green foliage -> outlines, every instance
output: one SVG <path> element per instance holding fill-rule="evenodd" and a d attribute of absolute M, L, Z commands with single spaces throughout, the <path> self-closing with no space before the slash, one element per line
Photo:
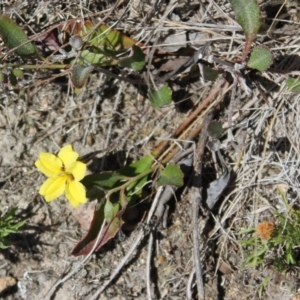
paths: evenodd
<path fill-rule="evenodd" d="M 17 78 L 14 74 L 13 72 L 10 72 L 8 77 L 9 79 L 10 84 L 13 86 L 17 86 L 18 82 Z"/>
<path fill-rule="evenodd" d="M 286 79 L 286 84 L 289 89 L 293 92 L 300 92 L 300 79 L 298 78 L 290 78 Z"/>
<path fill-rule="evenodd" d="M 30 42 L 29 41 L 26 35 L 22 29 L 13 21 L 11 19 L 4 15 L 0 15 L 0 34 L 5 45 L 10 49 L 16 48 L 14 51 L 16 55 L 22 57 L 39 56 L 38 52 L 35 46 Z"/>
<path fill-rule="evenodd" d="M 72 68 L 71 73 L 71 78 L 73 85 L 77 88 L 82 88 L 84 85 L 90 73 L 92 72 L 93 68 L 92 66 L 84 67 L 86 66 L 76 65 Z"/>
<path fill-rule="evenodd" d="M 85 43 L 85 49 L 81 52 L 80 56 L 80 60 L 85 63 L 88 62 L 94 65 L 103 66 L 107 66 L 114 65 L 118 64 L 119 57 L 126 53 L 126 51 L 136 44 L 138 42 L 132 39 L 121 32 L 117 30 L 111 28 L 103 24 L 99 26 L 95 26 L 95 24 L 87 20 L 83 22 L 77 22 L 74 20 L 70 20 L 64 29 L 68 33 L 73 36 L 76 35 L 81 38 Z M 139 58 L 135 62 L 139 66 L 141 62 L 140 57 L 140 53 L 138 54 Z M 134 64 L 134 67 L 139 67 Z M 134 47 L 138 48 L 137 46 Z"/>
<path fill-rule="evenodd" d="M 105 218 L 108 222 L 112 220 L 113 217 L 119 209 L 119 207 L 118 203 L 114 206 L 110 200 L 108 199 L 107 198 L 104 208 L 104 216 Z"/>
<path fill-rule="evenodd" d="M 124 222 L 121 217 L 125 209 L 126 209 L 127 203 L 119 210 L 118 204 L 113 205 L 109 200 L 102 199 L 99 203 L 94 212 L 93 220 L 89 229 L 86 235 L 82 239 L 74 248 L 72 252 L 72 255 L 76 256 L 89 254 L 95 245 L 98 234 L 102 226 L 103 222 L 106 222 L 103 233 L 96 246 L 95 251 L 99 251 L 101 247 L 107 243 L 111 239 L 115 236 L 123 224 Z"/>
<path fill-rule="evenodd" d="M 148 155 L 133 163 L 116 171 L 89 175 L 84 178 L 81 182 L 87 188 L 87 196 L 98 199 L 98 208 L 95 210 L 94 217 L 87 235 L 76 245 L 72 252 L 74 256 L 88 254 L 95 244 L 97 236 L 103 222 L 107 222 L 105 229 L 105 233 L 96 246 L 96 252 L 109 240 L 113 238 L 120 229 L 124 222 L 122 216 L 125 210 L 130 213 L 131 207 L 127 203 L 133 203 L 142 196 L 143 189 L 148 179 L 148 175 L 158 170 L 158 167 L 153 167 L 155 160 L 153 155 Z M 183 174 L 179 167 L 175 165 L 168 165 L 161 173 L 158 181 L 158 185 L 170 185 L 179 187 L 183 185 Z"/>
<path fill-rule="evenodd" d="M 179 166 L 170 164 L 161 172 L 160 177 L 157 182 L 158 186 L 164 186 L 169 185 L 179 187 L 183 186 L 184 182 L 183 179 L 184 175 Z"/>
<path fill-rule="evenodd" d="M 10 234 L 14 234 L 18 232 L 18 231 L 25 223 L 25 221 L 16 222 L 16 217 L 15 215 L 17 208 L 12 208 L 0 218 L 0 249 L 4 249 L 9 247 L 11 245 L 10 244 L 7 238 Z"/>
<path fill-rule="evenodd" d="M 266 261 L 266 259 L 271 259 L 276 269 L 281 272 L 285 272 L 290 267 L 297 264 L 295 250 L 300 244 L 300 212 L 291 208 L 287 215 L 280 213 L 275 213 L 276 219 L 277 220 L 275 229 L 273 230 L 270 238 L 264 241 L 255 234 L 254 234 L 249 238 L 245 240 L 241 240 L 240 242 L 242 246 L 246 247 L 246 260 L 244 265 L 254 267 L 258 266 Z M 255 232 L 255 228 L 250 228 L 247 233 Z M 242 231 L 238 234 L 245 234 L 245 231 Z"/>
<path fill-rule="evenodd" d="M 24 71 L 20 69 L 16 68 L 14 69 L 13 69 L 12 73 L 13 73 L 15 77 L 19 78 L 23 78 L 24 76 Z"/>
<path fill-rule="evenodd" d="M 97 245 L 95 250 L 97 251 L 109 240 L 113 238 L 120 229 L 123 223 L 122 216 L 125 210 L 131 210 L 127 207 L 128 203 L 137 200 L 141 195 L 149 174 L 153 171 L 152 166 L 154 159 L 152 155 L 148 155 L 138 161 L 116 171 L 112 172 L 105 172 L 98 174 L 87 175 L 82 181 L 87 190 L 87 196 L 98 199 L 99 207 L 94 213 L 94 217 L 87 235 L 76 245 L 72 252 L 73 255 L 86 255 L 94 245 L 95 241 L 103 222 L 107 222 L 108 224 L 105 228 L 104 235 Z"/>
<path fill-rule="evenodd" d="M 126 67 L 131 69 L 134 71 L 138 71 L 142 70 L 145 64 L 145 55 L 140 48 L 135 45 L 133 45 L 131 49 L 131 53 L 132 52 L 130 56 L 125 58 L 121 58 L 119 62 L 119 66 L 124 68 Z"/>
<path fill-rule="evenodd" d="M 245 33 L 246 37 L 251 37 L 253 38 L 258 32 L 261 25 L 260 16 L 260 12 L 258 4 L 256 0 L 230 0 L 231 3 L 233 7 L 236 17 L 239 23 L 242 27 Z"/>
<path fill-rule="evenodd" d="M 258 4 L 256 0 L 230 0 L 234 10 L 237 19 L 239 23 L 242 27 L 245 33 L 246 41 L 241 59 L 241 63 L 245 61 L 250 51 L 252 41 L 253 41 L 257 34 L 261 25 L 260 17 L 260 13 Z"/>
<path fill-rule="evenodd" d="M 113 171 L 115 172 L 104 172 L 102 173 L 89 175 L 84 178 L 81 182 L 84 184 L 87 189 L 89 189 L 93 187 L 99 187 L 99 189 L 107 191 L 114 188 L 119 185 L 121 184 L 121 180 L 126 180 L 127 178 L 126 176 L 119 173 L 118 171 Z"/>
<path fill-rule="evenodd" d="M 212 138 L 216 138 L 220 137 L 225 130 L 222 123 L 218 121 L 212 121 L 208 126 L 208 133 Z"/>
<path fill-rule="evenodd" d="M 251 53 L 247 66 L 253 69 L 256 69 L 262 72 L 268 69 L 271 65 L 273 61 L 273 56 L 271 52 L 267 47 L 261 46 L 254 47 Z"/>
<path fill-rule="evenodd" d="M 129 202 L 132 198 L 132 197 L 136 198 L 142 194 L 142 189 L 145 184 L 147 181 L 148 176 L 152 171 L 152 166 L 154 159 L 152 155 L 147 155 L 138 161 L 133 163 L 128 166 L 121 169 L 120 173 L 125 175 L 128 176 L 133 177 L 131 180 L 131 184 L 129 181 L 127 184 L 128 187 L 126 189 L 128 192 L 128 200 Z"/>
<path fill-rule="evenodd" d="M 262 299 L 263 291 L 268 285 L 270 281 L 270 277 L 268 275 L 260 284 L 258 288 L 258 294 L 260 299 Z"/>
<path fill-rule="evenodd" d="M 114 59 L 114 55 L 111 55 L 111 53 L 107 54 L 109 53 L 106 54 L 99 50 L 94 48 L 91 50 L 83 50 L 80 57 L 83 62 L 85 63 L 89 63 L 93 65 L 100 66 L 106 66 L 115 65 L 117 64 L 117 60 Z"/>
<path fill-rule="evenodd" d="M 218 70 L 215 70 L 213 69 L 209 66 L 203 65 L 203 71 L 204 79 L 207 81 L 216 81 L 216 80 L 221 73 L 222 75 L 222 71 Z"/>
<path fill-rule="evenodd" d="M 167 84 L 165 84 L 158 90 L 151 90 L 148 92 L 148 96 L 151 104 L 153 108 L 159 108 L 170 103 L 172 100 L 172 92 L 170 88 L 169 88 Z"/>
<path fill-rule="evenodd" d="M 268 244 L 270 248 L 281 247 L 284 251 L 277 256 L 275 260 L 275 265 L 280 271 L 284 271 L 290 265 L 296 265 L 296 259 L 294 249 L 300 245 L 300 211 L 298 211 L 291 209 L 287 216 L 281 213 L 276 213 L 277 218 L 279 223 L 274 233 L 274 237 L 271 238 Z"/>
<path fill-rule="evenodd" d="M 138 42 L 125 35 L 121 32 L 117 30 L 111 28 L 107 25 L 103 24 L 95 28 L 94 24 L 89 21 L 85 21 L 83 26 L 80 31 L 80 36 L 86 41 L 88 45 L 92 45 L 105 51 L 105 50 L 110 51 L 108 50 L 115 51 L 123 51 L 128 49 Z"/>
<path fill-rule="evenodd" d="M 81 182 L 84 184 L 88 191 L 95 188 L 94 193 L 100 192 L 100 197 L 103 197 L 102 190 L 109 196 L 125 188 L 130 199 L 130 195 L 134 194 L 139 195 L 141 194 L 143 186 L 147 180 L 147 175 L 151 172 L 151 168 L 153 161 L 152 155 L 149 155 L 129 165 L 116 171 L 112 172 L 105 172 L 98 174 L 94 174 L 86 176 Z"/>

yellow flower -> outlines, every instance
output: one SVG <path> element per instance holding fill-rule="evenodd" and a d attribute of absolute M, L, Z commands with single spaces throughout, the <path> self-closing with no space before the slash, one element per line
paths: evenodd
<path fill-rule="evenodd" d="M 79 204 L 87 203 L 85 187 L 79 181 L 84 178 L 86 171 L 86 164 L 76 160 L 79 155 L 73 150 L 71 145 L 65 145 L 59 152 L 57 156 L 50 153 L 40 153 L 39 160 L 35 161 L 35 166 L 45 175 L 49 177 L 40 188 L 39 193 L 40 195 L 44 196 L 47 202 L 51 201 L 59 197 L 65 192 L 66 197 L 72 206 L 76 208 Z"/>

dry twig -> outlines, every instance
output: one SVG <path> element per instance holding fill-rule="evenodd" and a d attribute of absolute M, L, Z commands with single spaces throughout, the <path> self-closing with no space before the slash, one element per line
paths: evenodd
<path fill-rule="evenodd" d="M 197 290 L 198 296 L 198 300 L 205 300 L 205 294 L 203 280 L 203 276 L 200 258 L 199 247 L 200 243 L 199 238 L 198 222 L 199 214 L 199 208 L 202 207 L 202 168 L 204 151 L 207 138 L 207 129 L 208 123 L 211 117 L 209 114 L 205 121 L 205 124 L 198 141 L 196 149 L 196 154 L 194 162 L 194 170 L 193 185 L 190 193 L 192 205 L 192 213 L 193 235 L 193 246 L 194 266 L 196 274 Z"/>

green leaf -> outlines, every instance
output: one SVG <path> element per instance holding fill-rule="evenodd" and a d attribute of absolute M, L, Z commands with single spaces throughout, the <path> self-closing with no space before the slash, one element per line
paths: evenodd
<path fill-rule="evenodd" d="M 153 162 L 154 159 L 152 155 L 149 155 L 144 157 L 138 161 L 131 164 L 119 170 L 120 173 L 129 177 L 134 177 L 146 172 L 150 171 L 152 166 Z M 142 194 L 142 188 L 147 181 L 148 175 L 147 175 L 134 182 L 129 186 L 128 186 L 127 190 L 129 194 L 128 201 L 132 200 L 133 196 L 132 197 L 133 194 L 138 197 Z"/>
<path fill-rule="evenodd" d="M 89 21 L 85 21 L 84 25 L 80 33 L 84 39 L 85 36 L 87 45 L 92 45 L 99 48 L 108 49 L 115 51 L 123 51 L 124 49 L 128 49 L 135 44 L 137 44 L 137 41 L 130 38 L 119 31 L 111 28 L 103 24 L 96 28 L 93 23 Z"/>
<path fill-rule="evenodd" d="M 139 160 L 119 170 L 120 174 L 122 174 L 128 176 L 133 177 L 137 175 L 146 171 L 150 170 L 154 159 L 152 155 L 147 155 Z"/>
<path fill-rule="evenodd" d="M 129 57 L 124 58 L 120 59 L 119 64 L 119 66 L 125 68 L 125 67 L 128 68 L 132 69 L 134 71 L 138 71 L 142 70 L 145 64 L 145 55 L 139 47 L 135 45 L 134 44 L 131 48 L 131 53 Z"/>
<path fill-rule="evenodd" d="M 120 54 L 124 53 L 134 45 L 139 43 L 137 41 L 127 36 L 122 33 L 103 24 L 97 27 L 92 22 L 87 20 L 83 22 L 78 22 L 78 20 L 71 20 L 61 29 L 73 36 L 76 35 L 80 37 L 84 40 L 86 49 L 82 51 L 81 56 L 82 59 L 89 62 L 93 64 L 104 66 L 116 65 L 118 62 L 118 58 Z M 138 64 L 134 64 L 134 67 L 139 67 L 140 60 L 137 60 Z"/>
<path fill-rule="evenodd" d="M 29 41 L 26 35 L 22 29 L 13 21 L 11 19 L 4 15 L 0 15 L 0 34 L 5 45 L 10 49 L 16 48 L 18 49 L 14 50 L 15 54 L 22 57 L 39 56 L 38 52 L 35 46 L 30 42 Z"/>
<path fill-rule="evenodd" d="M 250 50 L 252 42 L 256 36 L 259 30 L 261 25 L 260 16 L 260 12 L 258 4 L 256 0 L 230 0 L 234 10 L 237 19 L 239 23 L 243 29 L 246 37 L 246 41 L 241 59 L 241 62 L 244 62 L 246 59 Z"/>
<path fill-rule="evenodd" d="M 255 37 L 258 32 L 261 25 L 260 16 L 260 12 L 258 4 L 256 0 L 230 0 L 231 3 L 233 7 L 236 17 L 239 23 L 243 29 L 245 33 L 246 37 L 248 36 Z"/>
<path fill-rule="evenodd" d="M 204 79 L 208 81 L 214 81 L 218 78 L 219 74 L 222 74 L 222 71 L 218 70 L 215 70 L 213 69 L 209 66 L 207 66 L 203 65 L 203 71 Z"/>
<path fill-rule="evenodd" d="M 10 84 L 14 87 L 17 86 L 18 82 L 18 81 L 16 77 L 12 71 L 9 75 L 9 80 Z"/>
<path fill-rule="evenodd" d="M 102 201 L 98 207 L 96 206 L 92 222 L 87 234 L 79 241 L 72 251 L 72 255 L 76 256 L 83 255 L 88 255 L 93 248 L 96 242 L 98 234 L 105 219 L 105 215 L 104 210 L 105 205 Z M 95 248 L 95 252 L 99 251 L 103 245 L 104 245 L 111 239 L 115 236 L 122 226 L 124 222 L 121 218 L 123 214 L 126 209 L 126 205 L 123 205 L 120 211 L 116 205 L 114 208 L 114 215 L 111 220 L 104 228 L 103 233 L 98 242 Z"/>
<path fill-rule="evenodd" d="M 81 241 L 79 241 L 71 253 L 76 256 L 81 255 L 86 255 L 95 247 L 95 251 L 99 251 L 103 245 L 113 238 L 120 229 L 124 223 L 123 214 L 127 208 L 129 202 L 140 196 L 142 192 L 142 188 L 147 180 L 147 177 L 151 170 L 154 159 L 152 155 L 148 155 L 137 161 L 115 172 L 104 172 L 100 174 L 94 174 L 86 176 L 81 182 L 84 184 L 88 191 L 88 197 L 90 191 L 93 191 L 95 198 L 101 199 L 99 204 L 95 210 L 93 220 L 88 232 Z M 104 228 L 104 232 L 97 245 L 95 245 L 97 236 L 104 221 L 108 221 L 108 224 Z M 134 181 L 125 188 L 121 186 L 125 184 L 130 180 Z M 111 189 L 117 188 L 118 186 L 120 190 L 115 190 L 112 194 L 108 194 Z M 105 191 L 107 196 L 109 195 L 109 200 L 105 199 Z M 130 213 L 131 206 L 128 209 L 128 213 Z"/>
<path fill-rule="evenodd" d="M 287 252 L 286 255 L 287 264 L 295 265 L 296 263 L 296 261 L 293 254 L 291 252 Z"/>
<path fill-rule="evenodd" d="M 212 121 L 208 126 L 208 133 L 212 138 L 216 138 L 220 137 L 225 130 L 222 125 L 224 125 L 221 122 L 217 121 Z"/>
<path fill-rule="evenodd" d="M 246 265 L 250 267 L 251 266 L 256 266 L 260 265 L 263 261 L 265 253 L 266 253 L 267 249 L 268 248 L 264 247 L 258 250 L 254 250 L 254 253 L 247 257 L 246 264 Z"/>
<path fill-rule="evenodd" d="M 76 65 L 72 68 L 71 73 L 71 80 L 75 88 L 82 88 L 84 85 L 89 75 L 93 70 L 93 68 L 92 66 L 84 67 L 86 66 Z"/>
<path fill-rule="evenodd" d="M 290 78 L 286 79 L 286 86 L 293 92 L 300 92 L 300 78 Z"/>
<path fill-rule="evenodd" d="M 105 193 L 112 189 L 120 186 L 130 179 L 150 170 L 153 162 L 153 156 L 149 155 L 144 157 L 138 161 L 131 164 L 130 165 L 113 172 L 105 172 L 98 174 L 94 174 L 88 175 L 80 182 L 85 186 L 87 190 L 87 198 L 98 199 L 103 197 Z M 141 195 L 142 191 L 141 187 L 144 185 L 147 180 L 147 175 L 134 181 L 131 185 L 127 187 L 127 191 L 133 193 L 136 195 Z"/>
<path fill-rule="evenodd" d="M 101 199 L 105 197 L 105 192 L 101 187 L 97 186 L 92 186 L 88 189 L 87 189 L 86 193 L 86 197 L 92 200 L 97 199 Z"/>
<path fill-rule="evenodd" d="M 0 249 L 4 249 L 8 248 L 11 244 L 7 239 L 6 237 L 10 235 L 10 234 L 17 233 L 20 228 L 24 225 L 26 221 L 22 221 L 18 222 L 17 223 L 15 215 L 17 208 L 15 207 L 11 209 L 0 218 Z"/>
<path fill-rule="evenodd" d="M 244 266 L 251 267 L 256 267 L 263 263 L 263 258 L 259 257 L 253 258 L 252 256 L 251 259 L 247 259 L 244 265 Z"/>
<path fill-rule="evenodd" d="M 110 200 L 108 199 L 107 198 L 104 208 L 104 216 L 106 220 L 106 221 L 110 222 L 114 215 L 114 207 Z"/>
<path fill-rule="evenodd" d="M 104 173 L 97 174 L 93 174 L 85 176 L 81 182 L 87 189 L 94 187 L 92 186 L 97 186 L 104 190 L 108 190 L 120 185 L 120 181 L 123 180 L 123 181 L 127 179 L 128 178 L 124 175 L 123 175 L 118 172 L 102 172 Z"/>
<path fill-rule="evenodd" d="M 249 61 L 247 65 L 248 65 L 249 68 L 256 69 L 262 72 L 266 70 L 270 67 L 273 62 L 273 56 L 271 52 L 267 47 L 263 46 L 256 46 L 258 47 L 254 47 L 251 53 Z"/>
<path fill-rule="evenodd" d="M 79 95 L 84 89 L 84 85 L 82 88 L 74 88 L 74 93 L 75 95 Z"/>
<path fill-rule="evenodd" d="M 159 108 L 172 102 L 172 92 L 170 88 L 169 88 L 167 84 L 164 84 L 158 91 L 154 90 L 149 90 L 148 95 L 150 102 L 153 108 Z"/>
<path fill-rule="evenodd" d="M 158 186 L 162 186 L 169 185 L 179 187 L 183 186 L 184 182 L 183 179 L 184 175 L 179 166 L 170 164 L 161 172 L 160 177 L 158 180 L 157 184 Z"/>
<path fill-rule="evenodd" d="M 97 52 L 89 50 L 83 50 L 80 57 L 84 62 L 88 62 L 94 65 L 108 66 L 115 65 L 117 64 L 117 60 L 114 59 L 114 58 L 107 54 Z"/>
<path fill-rule="evenodd" d="M 121 206 L 122 207 L 123 207 L 127 206 L 128 202 L 128 199 L 125 194 L 124 190 L 123 188 L 120 192 L 119 202 Z"/>
<path fill-rule="evenodd" d="M 15 77 L 19 78 L 23 78 L 24 76 L 24 71 L 20 69 L 16 68 L 17 69 L 13 69 L 13 71 L 12 71 Z"/>

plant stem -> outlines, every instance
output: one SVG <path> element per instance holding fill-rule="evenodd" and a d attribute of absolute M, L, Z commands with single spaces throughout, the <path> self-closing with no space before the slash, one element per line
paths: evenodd
<path fill-rule="evenodd" d="M 157 169 L 157 166 L 156 166 L 144 172 L 139 174 L 136 176 L 131 178 L 122 185 L 119 186 L 115 188 L 109 190 L 106 194 L 106 198 L 109 198 L 109 196 L 116 192 L 118 192 L 120 190 L 125 189 L 133 183 L 136 182 L 140 179 L 141 179 L 149 174 L 153 172 Z"/>
<path fill-rule="evenodd" d="M 72 65 L 68 64 L 53 64 L 35 65 L 31 65 L 13 64 L 5 64 L 7 65 L 3 65 L 0 69 L 3 69 L 9 67 L 13 68 L 30 69 L 65 69 L 70 67 Z"/>

